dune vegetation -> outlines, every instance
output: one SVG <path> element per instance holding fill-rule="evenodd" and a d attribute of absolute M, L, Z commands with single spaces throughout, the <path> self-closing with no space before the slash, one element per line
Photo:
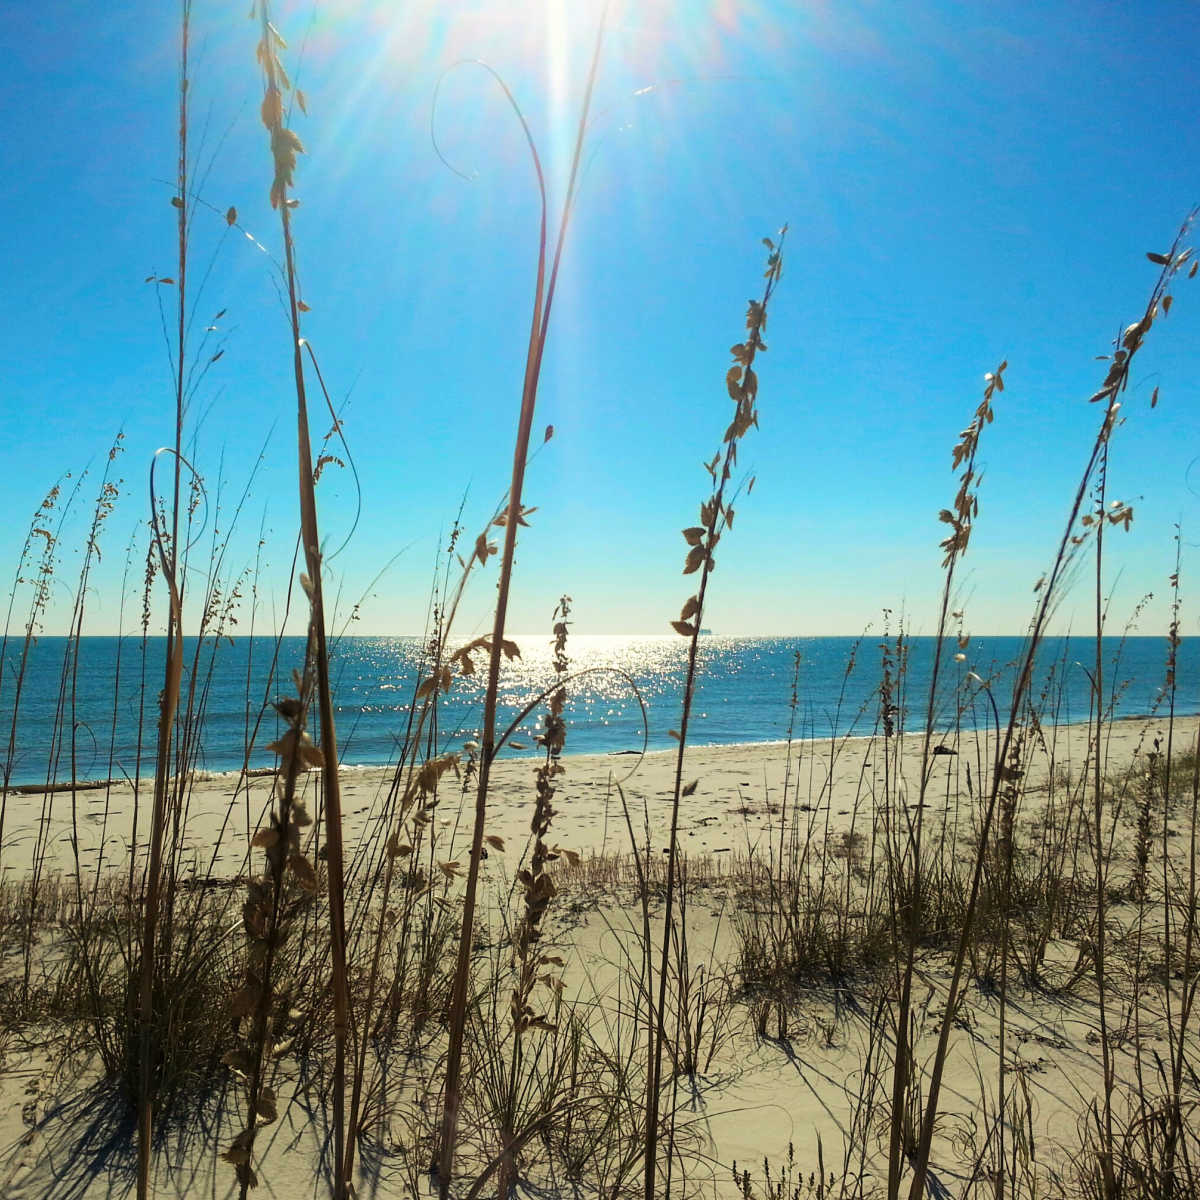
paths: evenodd
<path fill-rule="evenodd" d="M 421 673 L 393 765 L 346 780 L 339 766 L 334 626 L 320 504 L 322 474 L 353 459 L 305 331 L 292 188 L 309 164 L 290 117 L 307 102 L 287 78 L 288 47 L 266 0 L 256 0 L 246 63 L 261 74 L 266 183 L 275 214 L 296 416 L 295 603 L 306 611 L 306 653 L 288 662 L 278 638 L 267 693 L 246 696 L 245 766 L 232 778 L 199 770 L 211 678 L 252 603 L 256 573 L 227 560 L 228 531 L 197 532 L 206 471 L 189 457 L 189 403 L 216 350 L 193 330 L 192 217 L 205 202 L 191 171 L 190 3 L 183 0 L 178 94 L 177 263 L 165 287 L 174 376 L 174 416 L 151 475 L 146 544 L 128 547 L 126 571 L 143 578 L 139 633 L 122 640 L 117 670 L 141 681 L 135 768 L 83 789 L 74 704 L 93 568 L 118 498 L 113 443 L 74 580 L 61 578 L 63 513 L 87 504 L 79 482 L 55 484 L 34 516 L 14 578 L 0 652 L 0 1073 L 21 1114 L 5 1142 L 0 1191 L 16 1196 L 326 1194 L 335 1196 L 723 1196 L 753 1198 L 977 1196 L 991 1199 L 1181 1200 L 1200 1195 L 1198 722 L 1177 715 L 1182 563 L 1177 563 L 1158 711 L 1142 723 L 1117 718 L 1120 672 L 1105 653 L 1105 568 L 1133 514 L 1106 487 L 1132 366 L 1196 267 L 1190 214 L 1153 262 L 1154 283 L 1102 355 L 1074 492 L 1041 500 L 1062 510 L 1008 695 L 954 669 L 963 633 L 956 588 L 981 506 L 978 454 L 1001 410 L 1007 362 L 994 365 L 949 456 L 936 658 L 928 692 L 911 692 L 906 628 L 894 618 L 845 668 L 873 674 L 873 703 L 821 743 L 796 736 L 770 752 L 694 750 L 688 742 L 710 590 L 737 584 L 714 573 L 718 549 L 753 496 L 738 455 L 769 413 L 768 319 L 788 304 L 786 267 L 798 237 L 783 225 L 746 256 L 754 299 L 729 298 L 731 362 L 696 418 L 711 423 L 713 455 L 697 478 L 696 509 L 681 519 L 679 608 L 662 616 L 688 649 L 673 749 L 622 766 L 573 759 L 562 712 L 573 684 L 570 598 L 546 615 L 553 667 L 527 714 L 539 722 L 537 766 L 497 758 L 514 733 L 497 715 L 501 672 L 519 652 L 507 616 L 526 519 L 525 465 L 553 431 L 538 424 L 538 392 L 602 58 L 597 36 L 564 193 L 555 207 L 518 99 L 499 81 L 525 134 L 542 201 L 534 299 L 509 477 L 484 529 L 455 528 L 433 594 Z M 53 588 L 74 598 L 43 785 L 13 780 L 29 662 Z M 1060 727 L 1044 663 L 1051 620 L 1068 585 L 1094 589 L 1091 720 Z M 466 678 L 485 680 L 478 741 L 452 748 L 439 727 L 439 705 Z M 85 859 L 79 827 L 85 799 L 103 797 L 103 824 L 127 838 L 125 860 Z M 605 843 L 580 840 L 561 796 L 585 776 L 605 814 Z M 468 639 L 455 626 L 463 595 L 476 586 L 496 591 L 491 632 Z M 698 800 L 728 834 L 725 854 L 687 848 Z M 707 791 L 728 763 L 755 763 L 765 783 L 715 797 Z M 943 732 L 946 703 L 984 717 Z M 267 747 L 275 767 L 252 770 L 252 750 Z M 51 832 L 71 828 L 66 859 Z"/>

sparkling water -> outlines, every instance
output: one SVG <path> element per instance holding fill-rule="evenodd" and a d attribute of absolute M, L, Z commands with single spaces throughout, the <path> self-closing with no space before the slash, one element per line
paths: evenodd
<path fill-rule="evenodd" d="M 76 665 L 67 638 L 42 637 L 31 650 L 13 742 L 11 783 L 147 775 L 153 772 L 158 697 L 163 677 L 164 639 L 93 637 L 81 639 Z M 877 635 L 861 638 L 756 638 L 704 636 L 700 639 L 697 684 L 688 735 L 691 744 L 723 744 L 871 733 L 882 719 L 883 640 Z M 679 636 L 581 636 L 568 640 L 572 671 L 566 708 L 567 753 L 619 753 L 670 747 L 680 724 L 688 642 Z M 195 766 L 215 772 L 240 769 L 248 753 L 250 767 L 271 766 L 278 718 L 263 702 L 295 692 L 290 672 L 303 664 L 304 640 L 296 638 L 275 639 L 242 638 L 217 644 L 187 639 L 181 712 L 195 712 Z M 408 733 L 425 649 L 421 638 L 343 637 L 332 645 L 339 755 L 347 766 L 391 763 Z M 953 639 L 946 640 L 933 722 L 940 729 L 994 720 L 989 693 L 1004 718 L 1022 638 L 975 638 L 961 651 Z M 1163 637 L 1106 638 L 1103 655 L 1103 700 L 1116 716 L 1139 716 L 1161 706 L 1168 645 Z M 554 684 L 550 638 L 541 634 L 515 637 L 521 656 L 502 666 L 499 731 L 516 724 L 504 754 L 532 753 L 545 691 Z M 1089 718 L 1096 651 L 1092 640 L 1052 638 L 1044 643 L 1034 683 L 1043 721 L 1068 722 Z M 434 737 L 439 751 L 479 737 L 487 656 L 479 652 L 474 676 L 456 678 L 450 691 L 441 697 Z M 897 725 L 914 730 L 925 725 L 935 638 L 906 641 L 904 671 L 898 673 L 894 640 L 890 645 Z M 1177 713 L 1200 712 L 1200 653 L 1192 641 L 1179 648 Z M 7 759 L 21 645 L 10 642 L 0 690 L 0 769 Z"/>

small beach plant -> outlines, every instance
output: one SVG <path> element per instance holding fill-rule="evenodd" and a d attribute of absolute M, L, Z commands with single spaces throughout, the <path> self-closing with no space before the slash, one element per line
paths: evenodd
<path fill-rule="evenodd" d="M 663 1051 L 667 1028 L 666 1003 L 671 950 L 679 935 L 673 926 L 681 801 L 696 791 L 696 782 L 683 782 L 688 729 L 697 678 L 700 638 L 709 579 L 715 566 L 714 552 L 723 533 L 732 527 L 734 515 L 733 503 L 740 489 L 733 484 L 733 495 L 727 495 L 742 439 L 757 423 L 758 378 L 753 366 L 759 353 L 767 351 L 763 335 L 766 328 L 769 305 L 782 275 L 782 250 L 788 226 L 780 229 L 777 242 L 765 237 L 767 261 L 761 298 L 749 301 L 745 323 L 746 337 L 731 348 L 734 363 L 726 372 L 726 387 L 735 409 L 723 436 L 721 448 L 704 465 L 712 484 L 712 493 L 700 504 L 700 523 L 682 531 L 688 548 L 683 574 L 698 574 L 698 590 L 685 601 L 678 620 L 671 622 L 674 631 L 689 640 L 679 729 L 671 732 L 677 743 L 669 838 L 666 850 L 668 865 L 663 932 L 659 957 L 647 1088 L 644 1199 L 653 1200 L 658 1192 L 658 1150 Z M 753 489 L 753 476 L 746 485 L 747 494 Z"/>
<path fill-rule="evenodd" d="M 506 510 L 501 521 L 504 533 L 491 638 L 488 647 L 488 667 L 469 859 L 449 1016 L 449 1038 L 439 1148 L 438 1183 L 441 1200 L 448 1200 L 453 1175 L 460 1107 L 463 1042 L 467 1020 L 471 950 L 485 830 L 489 778 L 497 747 L 497 703 L 518 529 L 526 515 L 522 505 L 525 474 L 544 354 L 565 242 L 575 204 L 583 151 L 602 46 L 605 11 L 596 34 L 553 252 L 549 254 L 545 181 L 538 153 L 525 120 L 506 85 L 500 83 L 523 128 L 537 179 L 540 208 L 538 251 L 534 302 Z"/>
<path fill-rule="evenodd" d="M 251 883 L 244 920 L 251 943 L 246 982 L 239 996 L 253 1021 L 247 1063 L 239 1064 L 247 1080 L 248 1123 L 225 1153 L 237 1172 L 242 1197 L 255 1181 L 251 1158 L 258 1123 L 275 1118 L 274 1097 L 265 1093 L 264 1061 L 267 1054 L 279 1055 L 280 1022 L 286 1018 L 273 974 L 276 955 L 296 914 L 284 907 L 285 872 L 304 893 L 314 894 L 319 886 L 314 865 L 300 852 L 298 828 L 306 815 L 297 805 L 296 782 L 303 767 L 320 769 L 324 822 L 334 1047 L 332 1090 L 333 1190 L 335 1200 L 346 1200 L 345 1089 L 350 1023 L 346 938 L 341 798 L 323 579 L 323 557 L 315 494 L 316 480 L 328 459 L 313 460 L 300 314 L 308 309 L 299 292 L 291 214 L 295 204 L 291 191 L 302 142 L 288 124 L 287 93 L 303 112 L 306 107 L 302 93 L 295 91 L 279 57 L 288 45 L 271 20 L 269 0 L 259 0 L 250 13 L 258 18 L 259 38 L 255 52 L 265 87 L 259 116 L 269 135 L 273 175 L 268 197 L 280 220 L 297 420 L 299 531 L 304 570 L 299 578 L 308 602 L 308 642 L 303 672 L 296 672 L 297 694 L 275 704 L 288 727 L 273 747 L 279 756 L 281 783 L 278 807 L 271 824 L 255 835 L 255 843 L 268 851 L 269 886 Z M 305 728 L 311 704 L 319 715 L 320 743 L 313 746 Z"/>
<path fill-rule="evenodd" d="M 187 395 L 190 174 L 189 150 L 191 1 L 183 0 L 180 16 L 178 111 L 178 154 L 173 205 L 176 211 L 177 255 L 175 280 L 155 280 L 156 288 L 172 285 L 177 302 L 173 356 L 174 378 L 174 436 L 172 452 L 171 498 L 165 522 L 161 520 L 151 472 L 151 511 L 159 569 L 168 592 L 164 678 L 159 707 L 148 861 L 142 888 L 144 899 L 140 958 L 137 966 L 140 1080 L 138 1090 L 138 1200 L 149 1200 L 150 1182 L 155 1048 L 153 1044 L 155 971 L 159 913 L 162 901 L 164 849 L 168 817 L 168 796 L 172 771 L 172 742 L 182 680 L 184 575 L 180 572 L 180 538 L 185 522 L 184 427 Z"/>
<path fill-rule="evenodd" d="M 1010 755 L 1020 736 L 1020 714 L 1031 687 L 1038 652 L 1068 568 L 1096 520 L 1085 504 L 1107 459 L 1108 445 L 1118 423 L 1122 392 L 1128 386 L 1130 367 L 1156 319 L 1169 308 L 1170 287 L 1193 254 L 1186 244 L 1192 221 L 1191 215 L 1181 227 L 1168 253 L 1148 256 L 1161 269 L 1143 313 L 1118 336 L 1103 384 L 1089 401 L 1104 405 L 1100 423 L 1049 569 L 1039 584 L 1036 610 L 1016 672 L 1007 723 L 996 750 L 988 796 L 984 804 L 980 832 L 959 939 L 951 961 L 951 976 L 935 1051 L 928 1069 L 928 1082 L 918 1144 L 911 1159 L 910 1200 L 921 1200 L 925 1189 L 947 1055 L 960 993 L 963 971 L 974 930 L 993 823 L 1006 782 L 1011 782 Z M 1099 1164 L 1103 1200 L 1116 1200 L 1111 1118 L 1112 1049 L 1104 1006 L 1104 902 L 1101 897 L 1097 918 L 1096 974 L 1099 996 L 1105 1093 L 1099 1104 L 1100 1149 Z M 1112 511 L 1102 510 L 1101 522 L 1128 524 L 1125 505 Z M 1092 737 L 1092 755 L 1098 757 L 1101 736 L 1099 704 L 1093 706 L 1096 724 Z M 894 1200 L 899 1190 L 899 1173 L 889 1173 L 889 1199 Z M 1096 797 L 1096 835 L 1099 843 L 1102 813 Z M 1103 782 L 1097 773 L 1093 785 L 1098 794 Z"/>
<path fill-rule="evenodd" d="M 932 866 L 925 861 L 924 816 L 934 757 L 932 752 L 941 671 L 952 614 L 956 569 L 969 544 L 971 532 L 978 515 L 978 483 L 977 456 L 982 432 L 994 419 L 992 404 L 995 394 L 1003 392 L 1006 361 L 986 375 L 983 398 L 952 452 L 953 469 L 962 471 L 952 508 L 940 511 L 939 520 L 951 529 L 941 544 L 944 576 L 926 705 L 915 820 L 906 805 L 898 808 L 895 820 L 888 823 L 888 875 L 898 999 L 896 1016 L 888 1161 L 890 1198 L 896 1197 L 905 1148 L 904 1115 L 910 1110 L 905 1101 L 914 1086 L 911 1039 L 912 1021 L 912 992 L 920 934 L 929 904 L 925 879 Z M 883 718 L 886 738 L 891 726 L 890 702 L 885 697 Z"/>

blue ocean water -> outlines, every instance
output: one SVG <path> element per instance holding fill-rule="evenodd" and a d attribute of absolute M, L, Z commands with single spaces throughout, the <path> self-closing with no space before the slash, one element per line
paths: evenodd
<path fill-rule="evenodd" d="M 151 774 L 164 648 L 163 639 L 84 637 L 75 663 L 67 638 L 42 637 L 31 647 L 15 728 L 12 719 L 21 646 L 10 642 L 0 681 L 0 771 L 11 762 L 11 784 Z M 881 638 L 744 638 L 708 636 L 701 639 L 700 674 L 688 740 L 694 744 L 761 742 L 844 733 L 870 734 L 880 720 Z M 566 712 L 568 753 L 617 753 L 669 747 L 679 722 L 686 658 L 685 639 L 672 636 L 577 636 L 568 643 L 573 673 Z M 273 677 L 274 638 L 242 638 L 220 643 L 187 641 L 183 704 L 199 712 L 194 765 L 214 772 L 240 769 L 265 699 L 292 693 L 291 670 L 302 665 L 304 639 L 283 638 Z M 409 724 L 424 646 L 420 638 L 344 637 L 334 645 L 333 667 L 340 757 L 348 765 L 394 762 Z M 949 640 L 934 722 L 941 729 L 991 720 L 991 707 L 969 672 L 988 682 L 1002 716 L 1022 638 L 974 638 L 962 652 Z M 1103 649 L 1105 701 L 1118 717 L 1143 715 L 1160 703 L 1168 647 L 1163 637 L 1106 638 Z M 1043 720 L 1061 722 L 1086 720 L 1091 706 L 1095 646 L 1087 639 L 1048 639 L 1041 654 L 1035 691 L 1045 694 Z M 553 682 L 550 640 L 542 634 L 516 638 L 522 655 L 504 667 L 500 713 L 503 727 Z M 436 735 L 439 750 L 480 736 L 483 660 L 477 675 L 457 680 L 440 705 Z M 906 666 L 897 719 L 908 730 L 923 727 L 935 639 L 906 641 Z M 1200 648 L 1186 641 L 1179 649 L 1177 713 L 1200 712 Z M 277 718 L 269 710 L 250 746 L 250 767 L 270 766 Z M 539 707 L 522 722 L 507 753 L 533 753 Z"/>

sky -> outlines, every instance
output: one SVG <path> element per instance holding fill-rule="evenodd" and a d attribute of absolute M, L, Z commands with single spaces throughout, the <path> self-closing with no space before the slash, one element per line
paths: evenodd
<path fill-rule="evenodd" d="M 530 463 L 509 628 L 547 631 L 557 597 L 570 593 L 580 633 L 664 633 L 690 591 L 681 528 L 694 525 L 730 409 L 723 378 L 765 265 L 762 238 L 790 225 L 759 370 L 759 426 L 741 446 L 739 479 L 756 479 L 719 551 L 704 623 L 719 634 L 856 635 L 891 608 L 915 632 L 933 632 L 942 582 L 939 513 L 955 496 L 951 450 L 982 397 L 985 372 L 1009 362 L 980 450 L 980 511 L 954 600 L 975 635 L 1023 631 L 1102 415 L 1092 404 L 1114 336 L 1140 316 L 1158 273 L 1145 254 L 1164 251 L 1200 195 L 1195 78 L 1200 12 L 1192 3 L 1015 3 L 765 0 L 613 0 L 607 12 L 581 186 L 568 236 L 534 425 L 556 432 Z M 469 546 L 508 487 L 536 262 L 537 191 L 519 125 L 481 60 L 502 77 L 521 106 L 546 166 L 554 231 L 601 6 L 588 0 L 322 0 L 274 5 L 288 75 L 305 94 L 294 228 L 308 337 L 339 412 L 357 475 L 331 464 L 317 497 L 339 622 L 358 604 L 354 633 L 422 633 L 447 534 L 461 510 Z M 173 388 L 162 314 L 172 316 L 177 268 L 175 208 L 179 7 L 154 0 L 102 6 L 0 2 L 0 360 L 7 469 L 0 473 L 0 601 L 9 589 L 33 511 L 59 478 L 81 489 L 64 522 L 48 634 L 66 629 L 94 499 L 107 466 L 121 482 L 86 595 L 85 632 L 108 634 L 136 627 L 153 451 L 173 441 Z M 278 286 L 281 246 L 248 5 L 196 3 L 191 14 L 191 360 L 199 366 L 187 424 L 188 455 L 205 482 L 196 563 L 216 527 L 229 588 L 244 570 L 256 581 L 255 631 L 270 632 L 282 622 L 298 517 L 290 335 Z M 1162 633 L 1179 529 L 1186 601 L 1200 543 L 1200 279 L 1185 283 L 1137 358 L 1112 448 L 1109 495 L 1134 505 L 1133 528 L 1109 539 L 1104 583 L 1116 632 L 1150 592 L 1138 631 Z M 464 635 L 489 627 L 496 559 L 474 578 L 458 623 Z M 1060 628 L 1087 630 L 1092 597 L 1086 571 L 1057 611 Z"/>

